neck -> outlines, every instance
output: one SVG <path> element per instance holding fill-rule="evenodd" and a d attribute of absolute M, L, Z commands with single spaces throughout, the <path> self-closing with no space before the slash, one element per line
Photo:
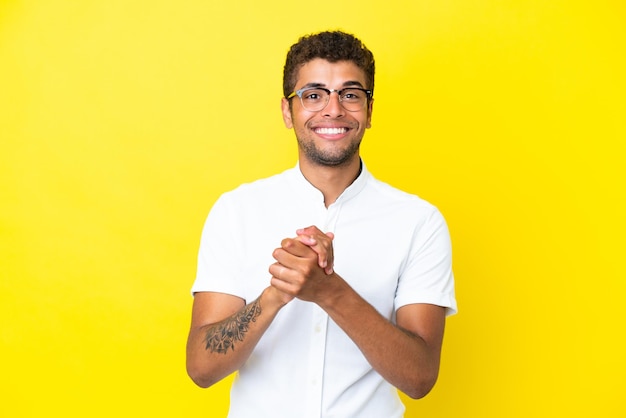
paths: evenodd
<path fill-rule="evenodd" d="M 327 207 L 336 201 L 348 186 L 350 186 L 359 175 L 361 171 L 361 162 L 358 156 L 345 165 L 337 166 L 322 166 L 314 164 L 306 160 L 300 160 L 300 169 L 305 178 L 316 188 L 323 193 L 325 206 Z"/>

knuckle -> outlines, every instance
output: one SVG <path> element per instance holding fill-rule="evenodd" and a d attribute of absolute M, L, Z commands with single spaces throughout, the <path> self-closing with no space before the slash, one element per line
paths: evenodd
<path fill-rule="evenodd" d="M 286 238 L 281 241 L 281 247 L 287 249 L 288 249 L 292 248 L 294 244 L 294 240 L 290 238 Z"/>
<path fill-rule="evenodd" d="M 306 277 L 310 276 L 313 272 L 313 267 L 312 269 L 311 265 L 307 264 L 308 265 L 303 266 L 302 271 L 303 276 Z"/>

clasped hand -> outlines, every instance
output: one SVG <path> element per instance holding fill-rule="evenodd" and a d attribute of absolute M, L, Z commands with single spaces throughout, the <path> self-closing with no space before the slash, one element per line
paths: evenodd
<path fill-rule="evenodd" d="M 271 285 L 286 295 L 289 300 L 295 297 L 308 301 L 314 301 L 323 296 L 323 292 L 328 290 L 327 282 L 334 273 L 333 268 L 333 250 L 332 241 L 335 235 L 330 232 L 324 233 L 315 226 L 311 226 L 296 231 L 297 236 L 293 238 L 286 238 L 282 240 L 281 247 L 274 250 L 273 255 L 277 262 L 270 266 L 269 271 L 272 276 Z"/>

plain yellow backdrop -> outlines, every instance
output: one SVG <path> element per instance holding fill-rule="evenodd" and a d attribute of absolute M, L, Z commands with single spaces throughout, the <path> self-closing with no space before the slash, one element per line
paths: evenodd
<path fill-rule="evenodd" d="M 621 1 L 425 0 L 283 2 L 278 0 L 221 2 L 136 0 L 34 1 L 2 0 L 0 12 L 0 417 L 50 417 L 224 417 L 228 406 L 228 380 L 206 390 L 195 388 L 184 372 L 184 351 L 199 235 L 206 214 L 219 194 L 244 182 L 276 173 L 296 164 L 295 138 L 282 124 L 280 109 L 282 67 L 287 49 L 300 35 L 324 29 L 342 29 L 357 34 L 376 55 L 377 71 L 373 126 L 364 139 L 363 156 L 375 176 L 435 203 L 447 217 L 452 236 L 460 313 L 448 320 L 440 379 L 432 393 L 422 401 L 407 401 L 407 417 L 625 417 L 624 283 L 626 92 L 626 8 Z"/>

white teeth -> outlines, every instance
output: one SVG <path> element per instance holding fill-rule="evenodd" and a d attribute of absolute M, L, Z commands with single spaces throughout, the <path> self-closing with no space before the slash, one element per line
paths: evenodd
<path fill-rule="evenodd" d="M 317 128 L 315 131 L 320 134 L 332 135 L 337 134 L 341 134 L 347 132 L 347 128 Z"/>

